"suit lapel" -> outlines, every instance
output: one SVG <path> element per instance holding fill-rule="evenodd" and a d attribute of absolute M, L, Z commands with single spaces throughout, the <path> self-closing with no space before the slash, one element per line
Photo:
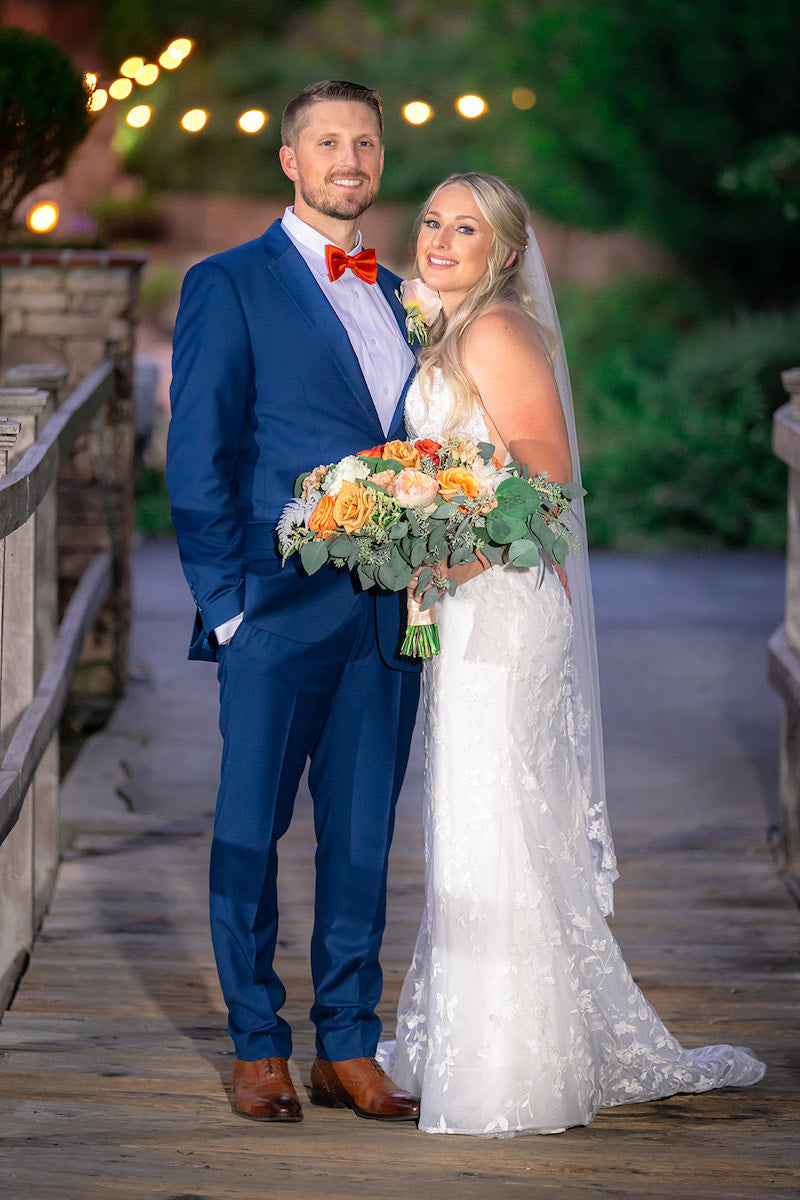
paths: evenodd
<path fill-rule="evenodd" d="M 376 409 L 346 330 L 314 278 L 312 273 L 294 245 L 281 228 L 279 222 L 275 222 L 265 234 L 265 247 L 268 253 L 268 265 L 303 319 L 317 337 L 324 339 L 334 365 L 356 400 L 374 421 L 378 421 Z"/>
<path fill-rule="evenodd" d="M 394 314 L 404 338 L 408 336 L 406 325 L 406 313 L 398 294 L 399 280 L 384 268 L 379 267 L 377 282 L 381 289 Z M 390 436 L 402 423 L 402 414 L 407 392 L 416 372 L 416 365 L 410 370 L 403 387 L 391 421 Z M 415 357 L 419 352 L 421 345 L 416 337 L 412 334 L 410 345 Z"/>

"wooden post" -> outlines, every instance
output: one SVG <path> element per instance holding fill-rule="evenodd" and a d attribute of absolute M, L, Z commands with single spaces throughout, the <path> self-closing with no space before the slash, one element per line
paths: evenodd
<path fill-rule="evenodd" d="M 31 943 L 33 905 L 31 891 L 30 857 L 32 852 L 32 839 L 20 821 L 0 848 L 0 1012 L 7 1006 Z M 6 474 L 9 454 L 13 452 L 16 440 L 20 432 L 20 423 L 0 419 L 0 477 Z M 0 541 L 0 667 L 10 649 L 4 635 L 4 620 L 6 593 L 6 540 Z M 0 693 L 0 727 L 5 721 L 2 692 Z"/>
<path fill-rule="evenodd" d="M 784 702 L 780 757 L 779 795 L 781 818 L 781 865 L 789 888 L 800 902 L 800 368 L 782 373 L 782 379 L 791 401 L 777 411 L 774 418 L 773 448 L 776 455 L 786 462 L 789 468 L 787 527 L 786 623 L 776 631 L 769 643 L 769 679 L 780 693 Z"/>
<path fill-rule="evenodd" d="M 33 931 L 37 930 L 48 905 L 58 866 L 60 853 L 59 772 L 59 737 L 53 736 L 37 771 L 29 801 L 33 810 Z M 33 657 L 34 687 L 38 685 L 54 644 L 58 620 L 57 490 L 54 486 L 44 498 L 31 521 L 34 525 L 34 583 L 35 593 Z M 33 421 L 32 438 L 37 437 L 57 405 L 58 393 L 66 384 L 67 369 L 53 364 L 16 367 L 6 373 L 7 389 L 0 389 L 0 416 L 7 414 L 20 418 L 24 433 L 26 420 Z M 28 445 L 27 437 L 20 437 L 14 461 Z M 24 398 L 25 418 L 16 397 Z"/>

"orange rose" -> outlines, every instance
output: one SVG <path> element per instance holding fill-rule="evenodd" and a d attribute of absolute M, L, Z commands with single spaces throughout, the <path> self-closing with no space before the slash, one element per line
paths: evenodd
<path fill-rule="evenodd" d="M 428 457 L 435 461 L 438 459 L 438 454 L 442 447 L 441 444 L 431 439 L 421 439 L 414 442 L 414 448 L 420 453 L 421 457 Z"/>
<path fill-rule="evenodd" d="M 375 494 L 361 484 L 355 484 L 348 481 L 344 481 L 335 500 L 333 507 L 333 515 L 336 523 L 348 533 L 358 532 L 363 526 L 375 507 Z"/>
<path fill-rule="evenodd" d="M 394 493 L 394 481 L 397 476 L 397 472 L 392 469 L 388 469 L 374 474 L 370 477 L 370 482 L 382 488 L 392 497 Z"/>
<path fill-rule="evenodd" d="M 357 457 L 384 458 L 384 445 L 379 445 L 367 450 L 358 451 Z"/>
<path fill-rule="evenodd" d="M 463 467 L 451 467 L 437 473 L 436 477 L 439 481 L 441 494 L 445 500 L 451 500 L 458 492 L 472 499 L 476 498 L 482 491 L 480 483 L 470 471 Z"/>
<path fill-rule="evenodd" d="M 329 495 L 324 495 L 317 504 L 308 520 L 308 528 L 316 533 L 319 538 L 325 539 L 332 533 L 336 531 L 337 525 L 333 514 L 334 506 L 334 499 Z"/>
<path fill-rule="evenodd" d="M 383 457 L 387 459 L 397 460 L 404 468 L 417 468 L 421 460 L 420 453 L 407 441 L 396 440 L 385 443 Z"/>

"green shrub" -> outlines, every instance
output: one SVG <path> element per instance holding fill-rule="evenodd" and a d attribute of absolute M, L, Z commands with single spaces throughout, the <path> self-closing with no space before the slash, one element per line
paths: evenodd
<path fill-rule="evenodd" d="M 785 399 L 779 372 L 800 362 L 800 310 L 759 315 L 743 314 L 731 321 L 700 321 L 700 307 L 681 318 L 672 284 L 666 284 L 658 306 L 629 314 L 631 324 L 623 329 L 619 319 L 637 288 L 644 297 L 649 285 L 642 283 L 584 296 L 580 304 L 568 298 L 563 307 L 582 442 L 582 464 L 587 496 L 587 520 L 593 545 L 625 549 L 755 547 L 779 551 L 785 542 L 786 468 L 771 452 L 772 413 Z M 597 308 L 593 322 L 586 313 L 593 297 Z"/>
<path fill-rule="evenodd" d="M 143 467 L 137 477 L 135 492 L 135 528 L 146 537 L 175 537 L 170 515 L 169 500 L 164 471 L 157 468 Z"/>

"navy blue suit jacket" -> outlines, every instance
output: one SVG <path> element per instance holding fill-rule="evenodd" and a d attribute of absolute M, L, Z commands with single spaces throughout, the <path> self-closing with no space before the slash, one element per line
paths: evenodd
<path fill-rule="evenodd" d="M 387 440 L 404 437 L 403 403 L 411 372 L 401 395 L 388 436 L 384 433 L 347 332 L 278 220 L 260 238 L 204 260 L 186 273 L 175 331 L 167 476 L 173 518 L 182 564 L 199 611 L 189 657 L 214 659 L 214 629 L 243 610 L 248 621 L 297 642 L 310 643 L 330 635 L 345 621 L 358 600 L 357 586 L 348 572 L 327 567 L 306 578 L 296 555 L 282 567 L 275 543 L 275 524 L 299 474 Z M 417 669 L 396 653 L 405 624 L 405 594 L 375 596 L 379 648 L 386 663 L 400 669 Z M 377 281 L 404 331 L 405 312 L 395 294 L 399 279 L 380 266 Z"/>

